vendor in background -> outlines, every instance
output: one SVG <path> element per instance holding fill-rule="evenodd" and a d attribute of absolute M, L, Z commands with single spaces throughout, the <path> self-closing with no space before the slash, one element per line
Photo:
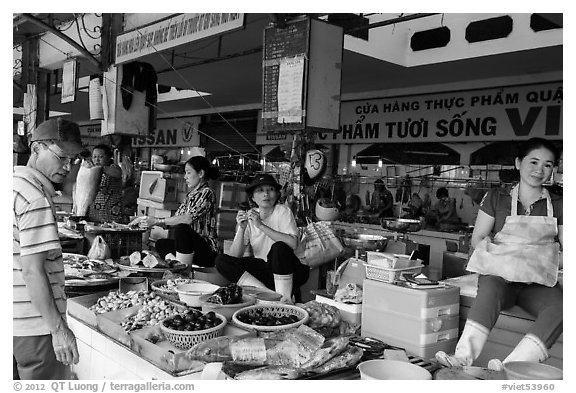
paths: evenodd
<path fill-rule="evenodd" d="M 512 352 L 502 362 L 516 361 L 542 362 L 549 357 L 548 351 L 563 332 L 563 290 L 557 282 L 558 269 L 562 267 L 560 250 L 563 236 L 563 211 L 562 198 L 547 191 L 543 186 L 550 178 L 559 155 L 555 146 L 542 138 L 534 138 L 527 141 L 521 148 L 515 162 L 516 167 L 520 173 L 520 181 L 509 193 L 499 189 L 492 189 L 482 198 L 472 238 L 473 253 L 467 266 L 468 271 L 479 273 L 477 294 L 453 356 L 438 351 L 436 358 L 445 366 L 458 366 L 471 365 L 480 354 L 488 337 L 502 310 L 517 304 L 536 318 L 534 323 Z M 492 359 L 487 366 L 495 370 L 501 370 L 504 364 L 498 359 Z"/>
<path fill-rule="evenodd" d="M 214 191 L 208 186 L 208 180 L 218 178 L 220 173 L 218 168 L 210 165 L 209 161 L 204 156 L 193 156 L 185 164 L 185 181 L 190 190 L 186 196 L 185 200 L 178 208 L 174 216 L 166 218 L 140 217 L 133 220 L 129 225 L 133 225 L 145 222 L 148 227 L 156 225 L 162 227 L 173 228 L 173 238 L 165 239 L 158 239 L 155 244 L 156 251 L 163 259 L 171 252 L 178 261 L 187 265 L 195 264 L 200 266 L 209 267 L 214 266 L 214 261 L 218 251 L 218 238 L 216 228 L 216 197 Z"/>
<path fill-rule="evenodd" d="M 256 177 L 246 189 L 249 200 L 257 206 L 248 210 L 239 210 L 236 217 L 237 226 L 235 236 L 228 254 L 220 254 L 216 259 L 216 269 L 226 278 L 241 285 L 272 289 L 281 294 L 284 302 L 292 302 L 293 287 L 299 287 L 307 281 L 309 276 L 309 267 L 300 263 L 294 252 L 298 243 L 298 230 L 294 216 L 291 210 L 285 205 L 278 203 L 281 187 L 271 175 L 265 174 Z M 243 256 L 247 247 L 251 247 L 254 256 L 247 257 Z"/>
<path fill-rule="evenodd" d="M 459 224 L 461 221 L 457 214 L 456 205 L 456 200 L 449 197 L 449 193 L 447 188 L 441 187 L 436 191 L 437 202 L 428 213 L 426 218 L 429 224 L 438 226 L 442 224 Z"/>
<path fill-rule="evenodd" d="M 111 149 L 108 145 L 100 144 L 93 148 L 91 159 L 93 165 L 103 167 L 99 188 L 95 198 L 88 211 L 88 220 L 102 223 L 111 222 L 124 223 L 122 194 L 122 171 L 120 167 L 113 162 L 113 153 Z"/>
<path fill-rule="evenodd" d="M 54 118 L 41 123 L 31 134 L 31 155 L 26 166 L 14 166 L 13 183 L 13 323 L 13 379 L 23 379 L 27 380 L 70 379 L 69 365 L 78 363 L 79 357 L 76 339 L 66 322 L 66 304 L 64 267 L 55 209 L 52 199 L 55 195 L 54 184 L 61 184 L 68 175 L 77 156 L 83 150 L 78 124 L 59 118 Z"/>
<path fill-rule="evenodd" d="M 375 212 L 379 213 L 379 217 L 394 217 L 393 209 L 393 205 L 394 201 L 392 193 L 387 189 L 384 183 L 381 179 L 377 179 L 374 183 L 374 191 L 371 198 L 370 205 L 370 212 Z"/>

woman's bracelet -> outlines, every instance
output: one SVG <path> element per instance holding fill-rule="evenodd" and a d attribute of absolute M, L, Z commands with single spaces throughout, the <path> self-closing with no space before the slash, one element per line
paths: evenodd
<path fill-rule="evenodd" d="M 157 225 L 163 228 L 165 228 L 166 224 L 166 219 L 164 218 L 158 218 L 156 224 Z"/>

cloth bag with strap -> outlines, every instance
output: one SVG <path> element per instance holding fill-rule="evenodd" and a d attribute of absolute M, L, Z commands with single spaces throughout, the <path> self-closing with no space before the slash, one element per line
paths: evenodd
<path fill-rule="evenodd" d="M 333 260 L 341 254 L 344 250 L 342 245 L 328 224 L 324 221 L 314 222 L 307 218 L 308 224 L 304 229 L 298 246 L 294 254 L 299 258 L 301 263 L 313 268 Z"/>
<path fill-rule="evenodd" d="M 557 282 L 559 263 L 559 244 L 555 240 L 558 233 L 557 220 L 553 215 L 553 209 L 549 193 L 544 188 L 543 195 L 547 202 L 547 216 L 530 216 L 517 214 L 518 196 L 518 185 L 511 190 L 511 215 L 506 218 L 505 223 L 501 231 L 496 234 L 493 241 L 488 237 L 484 238 L 476 247 L 467 266 L 468 271 L 482 274 L 499 276 L 511 282 L 538 283 L 552 288 Z"/>

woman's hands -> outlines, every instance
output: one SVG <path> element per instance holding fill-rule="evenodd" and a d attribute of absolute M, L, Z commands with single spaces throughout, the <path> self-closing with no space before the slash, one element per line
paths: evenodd
<path fill-rule="evenodd" d="M 260 213 L 255 209 L 251 209 L 247 211 L 243 210 L 239 210 L 236 217 L 236 221 L 239 226 L 243 229 L 245 229 L 249 221 L 251 221 L 256 229 L 260 229 L 264 225 L 260 216 Z"/>
<path fill-rule="evenodd" d="M 244 229 L 245 229 L 248 223 L 248 218 L 247 211 L 243 210 L 239 210 L 236 217 L 236 221 L 239 228 Z"/>
<path fill-rule="evenodd" d="M 255 227 L 255 228 L 260 229 L 264 225 L 260 216 L 260 213 L 254 209 L 252 209 L 247 212 L 247 218 L 252 222 Z"/>

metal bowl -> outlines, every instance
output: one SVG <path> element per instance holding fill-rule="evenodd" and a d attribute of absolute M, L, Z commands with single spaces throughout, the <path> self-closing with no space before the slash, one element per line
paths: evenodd
<path fill-rule="evenodd" d="M 391 218 L 381 218 L 381 226 L 385 229 L 392 231 L 399 232 L 416 232 L 422 229 L 422 225 L 420 220 L 413 219 Z"/>
<path fill-rule="evenodd" d="M 357 249 L 362 249 L 368 251 L 374 251 L 385 250 L 388 243 L 388 238 L 378 235 L 362 234 L 358 234 L 344 233 L 341 238 L 341 239 L 345 246 L 350 248 Z"/>

